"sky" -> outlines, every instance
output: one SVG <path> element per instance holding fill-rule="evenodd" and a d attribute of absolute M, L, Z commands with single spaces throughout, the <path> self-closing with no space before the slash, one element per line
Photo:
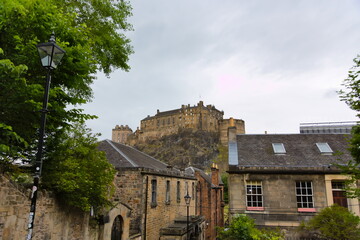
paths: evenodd
<path fill-rule="evenodd" d="M 128 73 L 117 69 L 107 78 L 100 72 L 93 85 L 94 97 L 92 102 L 83 106 L 86 113 L 98 115 L 98 119 L 87 122 L 87 126 L 97 133 L 102 133 L 101 139 L 111 139 L 111 132 L 115 125 L 128 125 L 135 131 L 140 125 L 140 121 L 149 115 L 154 116 L 157 110 L 164 111 L 180 108 L 184 104 L 196 105 L 201 100 L 206 105 L 212 104 L 218 109 L 224 111 L 224 118 L 231 117 L 244 120 L 246 133 L 252 134 L 265 133 L 299 133 L 299 123 L 353 121 L 358 120 L 355 112 L 340 100 L 337 91 L 343 88 L 341 84 L 354 64 L 353 60 L 360 52 L 360 0 L 354 0 L 208 0 L 173 0 L 131 0 L 133 16 L 129 20 L 135 31 L 125 33 L 131 40 L 135 53 L 130 56 L 129 64 L 132 68 Z"/>

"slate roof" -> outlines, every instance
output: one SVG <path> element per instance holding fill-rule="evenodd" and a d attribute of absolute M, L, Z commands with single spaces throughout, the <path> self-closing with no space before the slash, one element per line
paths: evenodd
<path fill-rule="evenodd" d="M 237 136 L 238 166 L 243 167 L 322 167 L 334 164 L 343 164 L 348 162 L 352 158 L 348 150 L 349 145 L 348 140 L 351 135 L 331 134 L 268 134 L 254 135 L 242 134 Z M 316 145 L 316 143 L 327 143 L 333 151 L 333 154 L 322 154 Z M 286 154 L 275 154 L 273 150 L 272 143 L 283 143 L 286 151 Z"/>
<path fill-rule="evenodd" d="M 211 174 L 210 175 L 206 174 L 203 170 L 193 167 L 189 167 L 185 169 L 185 172 L 190 175 L 195 175 L 195 172 L 199 172 L 202 177 L 204 178 L 207 183 L 211 184 L 212 187 L 216 187 L 217 186 L 212 183 Z M 221 178 L 220 173 L 219 176 L 219 185 L 224 185 Z"/>
<path fill-rule="evenodd" d="M 104 140 L 99 143 L 98 148 L 100 151 L 104 151 L 108 160 L 116 169 L 123 168 L 143 168 L 157 170 L 168 170 L 167 167 L 168 165 L 140 151 L 132 147 L 122 144 L 114 142 L 110 140 Z"/>

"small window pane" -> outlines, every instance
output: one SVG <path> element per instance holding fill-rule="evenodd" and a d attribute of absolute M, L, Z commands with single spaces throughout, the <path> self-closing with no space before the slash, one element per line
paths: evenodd
<path fill-rule="evenodd" d="M 285 147 L 284 147 L 283 143 L 272 143 L 273 148 L 274 152 L 274 153 L 278 154 L 282 154 L 286 153 Z"/>
<path fill-rule="evenodd" d="M 333 153 L 333 152 L 329 145 L 327 144 L 329 143 L 316 143 L 316 144 L 318 148 L 321 153 Z"/>

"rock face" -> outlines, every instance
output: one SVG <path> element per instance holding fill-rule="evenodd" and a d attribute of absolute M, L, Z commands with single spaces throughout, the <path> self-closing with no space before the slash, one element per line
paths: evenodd
<path fill-rule="evenodd" d="M 151 156 L 168 164 L 178 168 L 185 168 L 189 166 L 193 166 L 204 170 L 209 167 L 211 162 L 215 160 L 218 156 L 220 143 L 219 142 L 219 135 L 218 133 L 202 131 L 201 130 L 195 131 L 188 129 L 179 129 L 178 133 L 166 136 L 163 137 L 157 140 L 149 140 L 144 143 L 139 143 L 134 146 L 141 151 L 146 153 Z"/>

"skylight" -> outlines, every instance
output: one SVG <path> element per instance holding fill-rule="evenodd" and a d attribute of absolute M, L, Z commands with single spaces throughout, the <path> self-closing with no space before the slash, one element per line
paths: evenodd
<path fill-rule="evenodd" d="M 321 153 L 333 153 L 333 151 L 328 144 L 329 143 L 316 143 L 316 144 L 318 148 Z"/>
<path fill-rule="evenodd" d="M 285 148 L 283 143 L 272 143 L 273 149 L 275 154 L 285 154 L 286 152 Z"/>

